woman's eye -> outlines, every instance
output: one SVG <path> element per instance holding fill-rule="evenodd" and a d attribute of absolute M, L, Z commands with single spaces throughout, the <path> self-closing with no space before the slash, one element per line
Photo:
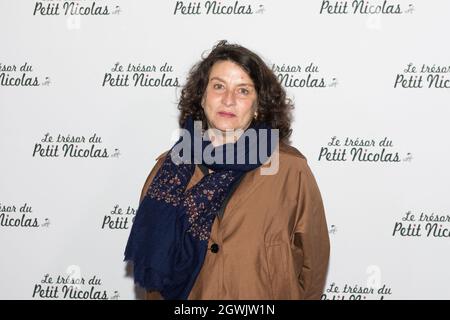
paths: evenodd
<path fill-rule="evenodd" d="M 222 84 L 219 84 L 217 83 L 213 85 L 213 88 L 216 89 L 221 89 L 223 87 Z"/>
<path fill-rule="evenodd" d="M 246 88 L 241 88 L 240 90 L 240 94 L 241 93 L 245 95 L 248 95 L 249 94 L 249 90 L 245 89 Z"/>

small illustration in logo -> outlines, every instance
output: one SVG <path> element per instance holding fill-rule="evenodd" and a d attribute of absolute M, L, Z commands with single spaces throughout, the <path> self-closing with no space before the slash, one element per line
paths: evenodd
<path fill-rule="evenodd" d="M 407 156 L 402 160 L 406 162 L 411 162 L 411 161 L 413 158 L 411 153 L 409 152 L 408 151 Z"/>
<path fill-rule="evenodd" d="M 110 157 L 114 157 L 118 158 L 121 154 L 119 149 L 117 147 L 116 149 L 115 147 L 114 152 Z"/>
<path fill-rule="evenodd" d="M 116 290 L 115 290 L 113 295 L 108 298 L 111 300 L 118 300 L 120 296 L 119 292 Z"/>
<path fill-rule="evenodd" d="M 40 84 L 43 86 L 49 86 L 51 82 L 50 77 L 45 77 L 45 81 Z"/>
<path fill-rule="evenodd" d="M 111 14 L 118 14 L 116 15 L 120 14 L 121 10 L 122 11 L 120 8 L 120 6 L 116 5 L 114 11 L 113 10 Z"/>
<path fill-rule="evenodd" d="M 329 230 L 329 234 L 335 234 L 337 232 L 337 228 L 336 225 L 332 224 L 334 225 L 331 225 Z"/>
<path fill-rule="evenodd" d="M 260 4 L 258 7 L 258 8 L 255 12 L 255 14 L 263 14 L 266 9 L 265 10 L 264 5 Z"/>
<path fill-rule="evenodd" d="M 41 224 L 41 227 L 46 227 L 48 228 L 50 224 L 50 220 L 47 218 L 45 218 L 44 223 Z"/>
<path fill-rule="evenodd" d="M 338 85 L 338 81 L 337 78 L 333 77 L 331 83 L 327 86 L 332 87 L 336 87 Z"/>
<path fill-rule="evenodd" d="M 414 4 L 409 4 L 408 9 L 405 10 L 405 13 L 413 13 L 413 12 L 415 9 L 413 5 Z"/>

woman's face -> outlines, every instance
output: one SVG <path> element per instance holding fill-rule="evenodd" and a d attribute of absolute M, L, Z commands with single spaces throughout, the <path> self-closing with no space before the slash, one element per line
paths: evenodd
<path fill-rule="evenodd" d="M 207 119 L 209 128 L 214 128 L 223 131 L 227 131 L 239 129 L 245 130 L 250 124 L 256 110 L 257 94 L 252 80 L 246 72 L 238 65 L 233 62 L 225 60 L 216 62 L 211 68 L 207 86 L 202 101 L 202 106 Z"/>

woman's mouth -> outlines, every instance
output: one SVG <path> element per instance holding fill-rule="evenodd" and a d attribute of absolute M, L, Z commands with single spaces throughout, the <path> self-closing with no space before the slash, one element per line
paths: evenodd
<path fill-rule="evenodd" d="M 222 117 L 229 118 L 235 117 L 235 114 L 234 113 L 226 112 L 220 111 L 222 112 L 218 112 L 218 115 Z"/>

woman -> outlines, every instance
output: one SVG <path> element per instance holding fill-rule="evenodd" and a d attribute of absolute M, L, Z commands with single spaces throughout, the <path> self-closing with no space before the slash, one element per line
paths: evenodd
<path fill-rule="evenodd" d="M 179 125 L 184 130 L 180 140 L 168 151 L 159 156 L 143 187 L 141 200 L 125 251 L 125 260 L 133 261 L 135 282 L 147 290 L 149 299 L 320 299 L 325 282 L 329 257 L 329 239 L 323 205 L 319 189 L 304 156 L 289 143 L 292 106 L 276 77 L 259 56 L 244 47 L 220 41 L 209 54 L 191 69 L 187 82 L 181 93 Z"/>

